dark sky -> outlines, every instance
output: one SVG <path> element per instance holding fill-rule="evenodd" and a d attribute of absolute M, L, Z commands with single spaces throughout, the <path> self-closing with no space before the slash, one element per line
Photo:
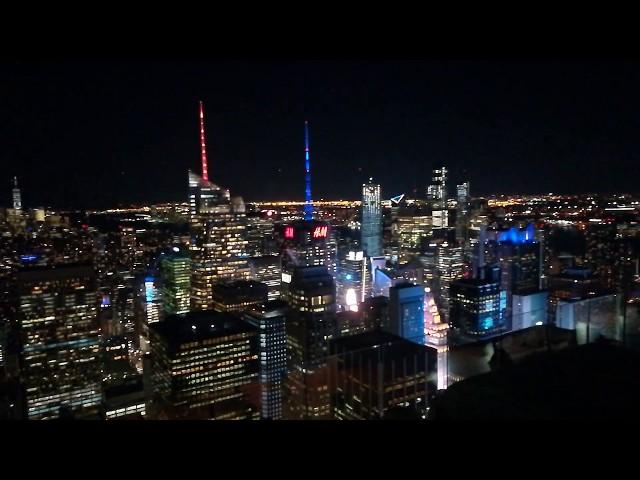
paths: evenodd
<path fill-rule="evenodd" d="M 422 193 L 433 168 L 443 163 L 451 169 L 453 182 L 470 179 L 473 195 L 503 193 L 636 191 L 640 128 L 640 63 L 617 61 L 312 61 L 94 61 L 5 62 L 0 65 L 0 145 L 2 206 L 10 203 L 11 176 L 20 176 L 25 206 L 96 207 L 143 201 L 172 201 L 186 199 L 186 169 L 199 169 L 197 100 L 204 100 L 211 179 L 248 200 L 303 198 L 303 121 L 309 119 L 314 198 L 358 198 L 360 184 L 370 175 L 381 183 L 385 198 L 418 188 Z"/>

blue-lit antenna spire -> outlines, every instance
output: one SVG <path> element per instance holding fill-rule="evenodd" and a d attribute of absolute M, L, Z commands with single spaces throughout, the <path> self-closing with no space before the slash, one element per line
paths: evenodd
<path fill-rule="evenodd" d="M 306 172 L 305 179 L 305 203 L 303 212 L 305 220 L 309 221 L 313 219 L 313 206 L 311 194 L 311 183 L 310 164 L 309 141 L 308 121 L 305 121 L 305 168 Z"/>

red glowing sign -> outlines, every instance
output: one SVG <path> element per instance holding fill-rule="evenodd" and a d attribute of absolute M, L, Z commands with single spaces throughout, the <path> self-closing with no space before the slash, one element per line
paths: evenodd
<path fill-rule="evenodd" d="M 312 234 L 313 238 L 326 238 L 328 230 L 328 226 L 318 226 L 316 227 L 315 227 Z"/>
<path fill-rule="evenodd" d="M 285 238 L 290 239 L 292 239 L 294 236 L 294 229 L 292 226 L 288 226 L 285 228 L 285 232 L 284 234 Z"/>

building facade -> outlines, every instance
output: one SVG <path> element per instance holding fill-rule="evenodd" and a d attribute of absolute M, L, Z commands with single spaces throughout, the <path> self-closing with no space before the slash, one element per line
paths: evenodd
<path fill-rule="evenodd" d="M 59 418 L 61 409 L 77 417 L 95 415 L 99 409 L 102 400 L 100 342 L 100 331 L 97 316 L 97 294 L 94 272 L 90 266 L 61 266 L 53 268 L 34 269 L 19 272 L 16 278 L 17 292 L 17 324 L 20 340 L 20 361 L 21 377 L 25 390 L 27 419 L 50 419 Z"/>
<path fill-rule="evenodd" d="M 149 370 L 152 394 L 146 410 L 154 419 L 205 419 L 220 420 L 259 419 L 258 379 L 259 373 L 258 328 L 228 314 L 207 311 L 203 312 L 191 312 L 183 316 L 174 315 L 150 327 L 151 343 L 151 354 Z"/>
<path fill-rule="evenodd" d="M 287 371 L 287 351 L 286 318 L 288 307 L 287 303 L 281 300 L 276 300 L 264 303 L 255 307 L 244 314 L 245 321 L 257 327 L 259 332 L 259 377 L 260 385 L 261 419 L 280 420 L 283 416 L 283 384 Z"/>
<path fill-rule="evenodd" d="M 327 362 L 329 341 L 337 335 L 336 320 L 335 283 L 327 268 L 322 266 L 296 268 L 293 272 L 290 287 L 287 291 L 285 298 L 290 307 L 286 325 L 289 363 L 288 374 L 285 384 L 285 418 L 304 420 L 331 418 L 328 366 Z"/>

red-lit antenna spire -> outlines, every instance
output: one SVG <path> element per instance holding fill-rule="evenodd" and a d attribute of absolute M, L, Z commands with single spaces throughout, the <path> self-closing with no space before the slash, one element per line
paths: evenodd
<path fill-rule="evenodd" d="M 202 174 L 202 178 L 206 181 L 208 181 L 208 165 L 206 152 L 206 148 L 204 126 L 204 120 L 203 103 L 201 100 L 199 103 L 200 128 L 201 150 Z"/>

